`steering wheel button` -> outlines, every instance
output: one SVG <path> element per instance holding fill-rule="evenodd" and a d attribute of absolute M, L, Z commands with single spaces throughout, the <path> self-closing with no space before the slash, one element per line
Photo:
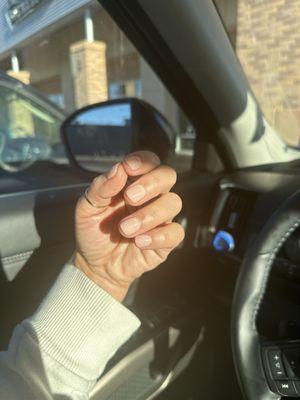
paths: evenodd
<path fill-rule="evenodd" d="M 300 381 L 294 381 L 294 384 L 296 388 L 296 392 L 298 393 L 298 398 L 300 394 Z"/>
<path fill-rule="evenodd" d="M 289 377 L 292 378 L 300 379 L 300 371 L 299 360 L 299 356 L 295 350 L 291 349 L 293 350 L 285 351 L 284 349 L 283 356 L 283 361 Z"/>
<path fill-rule="evenodd" d="M 282 379 L 286 378 L 286 375 L 282 360 L 281 354 L 281 350 L 273 350 L 268 352 L 268 358 L 271 371 L 273 379 Z"/>
<path fill-rule="evenodd" d="M 276 381 L 276 386 L 279 394 L 283 395 L 284 396 L 292 396 L 296 394 L 297 394 L 294 384 L 290 381 Z"/>

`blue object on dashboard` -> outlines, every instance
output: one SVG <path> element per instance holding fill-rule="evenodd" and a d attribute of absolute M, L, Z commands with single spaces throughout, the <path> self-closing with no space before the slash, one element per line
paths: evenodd
<path fill-rule="evenodd" d="M 234 250 L 235 246 L 235 242 L 233 237 L 230 233 L 226 231 L 221 230 L 216 233 L 212 243 L 213 247 L 216 251 L 223 252 L 230 252 Z"/>

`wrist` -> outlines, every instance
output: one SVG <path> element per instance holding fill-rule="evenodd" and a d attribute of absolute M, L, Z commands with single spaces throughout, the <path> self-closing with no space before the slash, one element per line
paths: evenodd
<path fill-rule="evenodd" d="M 76 250 L 73 257 L 73 265 L 77 268 L 82 272 L 91 280 L 118 301 L 121 302 L 123 301 L 130 287 L 130 283 L 120 283 L 113 281 L 104 273 L 105 269 L 100 266 L 95 267 L 90 265 L 82 255 Z"/>

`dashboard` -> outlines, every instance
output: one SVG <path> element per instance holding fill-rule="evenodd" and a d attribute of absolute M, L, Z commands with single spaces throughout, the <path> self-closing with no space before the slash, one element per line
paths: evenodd
<path fill-rule="evenodd" d="M 231 305 L 234 289 L 237 295 L 234 299 L 232 310 L 233 347 L 236 351 L 236 361 L 243 366 L 242 372 L 247 378 L 249 371 L 258 382 L 263 373 L 272 392 L 284 396 L 300 397 L 300 228 L 296 228 L 290 236 L 282 227 L 287 225 L 291 214 L 284 214 L 284 219 L 278 219 L 278 215 L 271 217 L 292 195 L 299 191 L 300 180 L 295 170 L 288 171 L 244 170 L 220 178 L 216 185 L 215 198 L 207 226 L 207 244 L 215 261 L 219 292 L 215 291 L 215 296 L 224 301 L 226 294 L 225 288 L 231 276 L 231 292 L 227 292 L 227 301 Z M 260 364 L 255 357 L 254 344 L 262 343 L 263 372 L 260 376 L 256 367 Z M 260 232 L 268 232 L 270 247 L 262 247 L 266 236 Z M 239 329 L 241 322 L 246 322 L 247 329 Z M 265 228 L 266 224 L 271 218 L 272 224 Z M 235 289 L 235 281 L 240 276 Z M 262 239 L 259 243 L 257 240 L 258 236 Z M 238 290 L 242 287 L 244 291 Z"/>
<path fill-rule="evenodd" d="M 238 261 L 242 261 L 258 233 L 269 218 L 280 206 L 285 200 L 300 188 L 300 178 L 294 173 L 287 173 L 244 170 L 227 176 L 220 179 L 217 184 L 215 198 L 207 229 L 207 244 L 212 247 L 214 251 L 219 252 L 223 257 L 234 258 Z M 296 264 L 300 262 L 300 237 L 297 232 L 288 239 L 284 245 L 279 257 L 289 268 L 275 268 L 281 273 L 285 275 L 286 270 L 290 268 L 289 277 L 295 269 Z M 223 248 L 216 246 L 215 238 L 220 231 L 228 233 L 232 240 L 232 244 Z"/>
<path fill-rule="evenodd" d="M 300 176 L 295 175 L 295 171 L 286 172 L 274 171 L 258 171 L 244 170 L 222 177 L 216 185 L 215 199 L 207 226 L 206 242 L 218 264 L 222 265 L 225 270 L 232 272 L 236 278 L 240 266 L 248 252 L 251 252 L 251 245 L 266 222 L 285 200 L 300 188 Z M 273 263 L 271 277 L 258 319 L 259 330 L 263 337 L 269 340 L 291 339 L 300 338 L 300 231 L 298 228 L 283 244 Z"/>

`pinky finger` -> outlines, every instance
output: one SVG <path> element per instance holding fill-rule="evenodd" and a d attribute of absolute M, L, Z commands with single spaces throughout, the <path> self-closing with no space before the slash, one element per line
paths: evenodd
<path fill-rule="evenodd" d="M 144 234 L 136 236 L 135 241 L 136 246 L 142 249 L 152 250 L 167 249 L 171 250 L 180 244 L 183 239 L 185 235 L 184 230 L 180 224 L 176 223 L 170 223 L 163 226 L 158 227 L 149 231 Z"/>

